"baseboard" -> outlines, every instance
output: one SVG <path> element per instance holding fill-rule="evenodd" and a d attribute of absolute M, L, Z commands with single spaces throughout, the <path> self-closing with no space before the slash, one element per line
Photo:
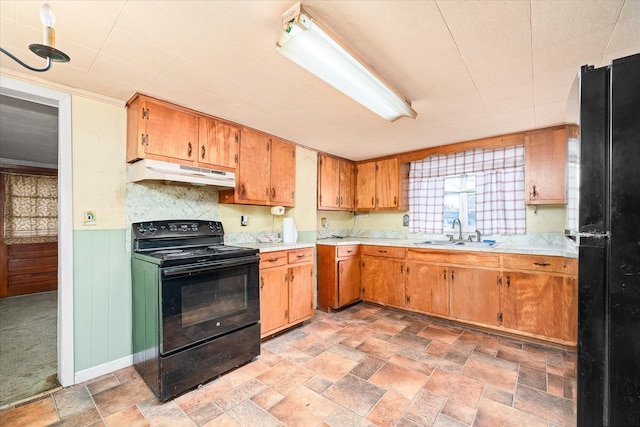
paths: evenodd
<path fill-rule="evenodd" d="M 75 378 L 75 385 L 118 370 L 133 365 L 133 354 L 119 359 L 86 369 L 75 373 L 74 380 Z"/>

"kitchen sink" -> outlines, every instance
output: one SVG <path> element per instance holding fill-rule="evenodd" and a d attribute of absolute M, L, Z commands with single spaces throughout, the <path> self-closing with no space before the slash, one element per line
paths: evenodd
<path fill-rule="evenodd" d="M 453 245 L 454 243 L 453 241 L 449 240 L 430 240 L 426 241 L 420 243 L 422 244 L 435 245 Z"/>
<path fill-rule="evenodd" d="M 421 242 L 421 244 L 437 246 L 458 246 L 479 247 L 493 247 L 498 244 L 494 242 L 474 242 L 463 240 L 429 240 L 427 241 Z"/>
<path fill-rule="evenodd" d="M 493 242 L 481 242 L 461 241 L 455 241 L 457 242 L 452 242 L 453 245 L 459 245 L 475 247 L 493 247 L 497 245 L 497 243 Z"/>

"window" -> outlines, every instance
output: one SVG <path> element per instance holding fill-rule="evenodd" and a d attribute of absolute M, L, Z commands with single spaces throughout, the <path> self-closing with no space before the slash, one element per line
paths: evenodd
<path fill-rule="evenodd" d="M 462 174 L 464 175 L 445 177 L 444 185 L 444 230 L 448 230 L 453 228 L 453 220 L 457 218 L 461 221 L 462 230 L 468 232 L 473 232 L 476 228 L 476 198 L 475 175 L 470 174 Z"/>
<path fill-rule="evenodd" d="M 524 145 L 491 149 L 475 149 L 443 155 L 434 155 L 421 160 L 411 162 L 409 176 L 409 189 L 408 193 L 410 217 L 409 223 L 410 231 L 415 232 L 438 233 L 450 233 L 454 219 L 460 218 L 463 232 L 473 232 L 477 229 L 484 234 L 508 233 L 521 234 L 526 232 L 526 220 L 524 200 Z"/>

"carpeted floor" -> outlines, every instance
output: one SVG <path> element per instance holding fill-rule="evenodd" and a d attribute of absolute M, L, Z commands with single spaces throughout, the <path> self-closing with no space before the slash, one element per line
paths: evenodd
<path fill-rule="evenodd" d="M 0 407 L 31 397 L 59 386 L 57 378 L 57 291 L 41 293 L 0 299 L 0 379 Z"/>

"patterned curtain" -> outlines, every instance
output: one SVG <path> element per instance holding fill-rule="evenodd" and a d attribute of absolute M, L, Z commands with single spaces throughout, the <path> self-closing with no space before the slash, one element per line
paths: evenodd
<path fill-rule="evenodd" d="M 48 242 L 57 240 L 58 226 L 58 186 L 57 177 L 52 176 L 8 174 L 3 174 L 5 190 L 4 217 L 4 234 L 3 238 L 5 244 L 22 244 Z"/>
<path fill-rule="evenodd" d="M 483 234 L 488 234 L 505 232 L 524 233 L 526 228 L 524 197 L 524 145 L 492 149 L 475 149 L 444 155 L 436 155 L 410 163 L 409 192 L 410 230 L 414 232 L 441 233 L 443 225 L 444 177 L 466 174 L 476 174 L 476 212 L 478 228 Z"/>

